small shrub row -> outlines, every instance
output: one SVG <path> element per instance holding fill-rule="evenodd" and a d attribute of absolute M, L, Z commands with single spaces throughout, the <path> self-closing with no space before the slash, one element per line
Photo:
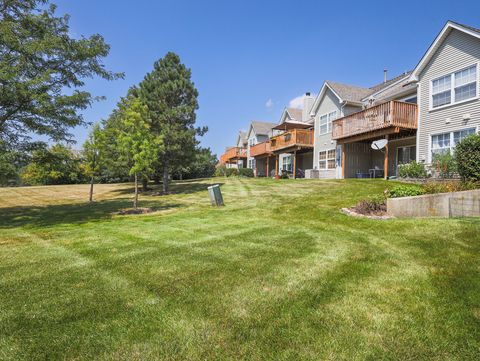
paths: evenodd
<path fill-rule="evenodd" d="M 414 196 L 425 194 L 425 191 L 422 186 L 414 185 L 405 185 L 401 184 L 403 185 L 397 185 L 395 186 L 391 189 L 386 191 L 387 197 L 392 198 L 396 198 Z"/>
<path fill-rule="evenodd" d="M 415 161 L 412 162 L 407 164 L 403 164 L 399 166 L 399 176 L 402 178 L 426 178 L 427 176 L 427 172 L 425 168 L 424 164 L 418 163 Z"/>
<path fill-rule="evenodd" d="M 240 168 L 239 171 L 239 175 L 243 177 L 254 177 L 254 173 L 253 169 L 249 168 Z"/>

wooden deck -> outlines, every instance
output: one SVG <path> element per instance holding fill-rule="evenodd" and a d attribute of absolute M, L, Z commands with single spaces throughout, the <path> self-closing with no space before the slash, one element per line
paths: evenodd
<path fill-rule="evenodd" d="M 272 152 L 276 152 L 281 150 L 286 151 L 290 148 L 292 150 L 303 148 L 313 148 L 314 140 L 314 129 L 293 129 L 282 134 L 274 137 L 270 138 L 270 146 Z"/>
<path fill-rule="evenodd" d="M 220 164 L 224 164 L 241 159 L 246 158 L 247 156 L 247 151 L 245 148 L 235 147 L 231 147 L 223 154 L 221 155 L 220 160 Z"/>
<path fill-rule="evenodd" d="M 333 121 L 332 138 L 340 142 L 350 142 L 359 141 L 372 138 L 386 136 L 384 135 L 399 133 L 403 130 L 417 130 L 417 125 L 418 113 L 416 104 L 394 101 L 389 101 Z"/>
<path fill-rule="evenodd" d="M 250 147 L 250 156 L 253 157 L 260 157 L 267 156 L 272 154 L 271 148 L 270 141 L 266 141 L 266 142 L 259 143 L 255 145 Z"/>

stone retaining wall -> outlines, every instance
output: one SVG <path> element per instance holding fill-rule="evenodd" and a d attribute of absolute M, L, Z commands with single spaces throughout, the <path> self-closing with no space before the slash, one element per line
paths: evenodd
<path fill-rule="evenodd" d="M 389 215 L 396 217 L 480 217 L 480 189 L 476 190 L 426 195 L 410 197 L 394 198 L 387 199 L 387 211 Z"/>

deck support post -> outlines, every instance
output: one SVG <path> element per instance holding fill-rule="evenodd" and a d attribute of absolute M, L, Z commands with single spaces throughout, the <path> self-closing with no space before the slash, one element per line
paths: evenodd
<path fill-rule="evenodd" d="M 296 179 L 296 166 L 297 156 L 297 152 L 295 149 L 294 153 L 293 166 L 293 178 Z"/>
<path fill-rule="evenodd" d="M 267 156 L 266 159 L 266 177 L 270 177 L 269 170 L 269 160 L 270 156 Z"/>
<path fill-rule="evenodd" d="M 275 172 L 275 177 L 278 177 L 279 175 L 279 155 L 274 156 L 276 157 Z"/>
<path fill-rule="evenodd" d="M 341 145 L 342 152 L 341 165 L 342 169 L 341 171 L 342 179 L 345 179 L 345 175 L 346 159 L 346 144 L 344 143 L 342 144 Z"/>
<path fill-rule="evenodd" d="M 385 147 L 384 160 L 384 179 L 387 180 L 388 178 L 388 169 L 389 151 L 389 144 L 387 143 Z M 389 135 L 386 135 L 385 138 L 388 142 L 389 138 Z"/>

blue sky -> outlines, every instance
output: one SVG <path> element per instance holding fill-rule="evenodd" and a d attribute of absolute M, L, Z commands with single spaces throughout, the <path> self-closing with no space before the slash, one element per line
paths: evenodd
<path fill-rule="evenodd" d="M 209 133 L 202 138 L 202 145 L 210 147 L 220 156 L 225 146 L 234 144 L 239 129 L 247 129 L 250 120 L 278 121 L 282 110 L 290 101 L 308 91 L 317 93 L 325 79 L 362 86 L 370 86 L 382 81 L 384 67 L 393 76 L 413 68 L 444 24 L 449 19 L 480 28 L 480 1 L 341 1 L 255 1 L 163 0 L 159 1 L 95 0 L 54 0 L 60 13 L 70 13 L 71 32 L 76 36 L 100 33 L 111 46 L 111 52 L 105 62 L 109 70 L 125 72 L 125 79 L 111 82 L 100 80 L 88 80 L 86 88 L 94 94 L 107 96 L 107 100 L 96 103 L 84 113 L 86 121 L 94 122 L 107 117 L 119 99 L 131 85 L 136 84 L 152 69 L 153 62 L 170 51 L 178 53 L 185 64 L 192 69 L 194 81 L 200 93 L 199 99 L 198 124 L 209 126 Z M 79 148 L 89 130 L 79 127 L 74 132 Z"/>

